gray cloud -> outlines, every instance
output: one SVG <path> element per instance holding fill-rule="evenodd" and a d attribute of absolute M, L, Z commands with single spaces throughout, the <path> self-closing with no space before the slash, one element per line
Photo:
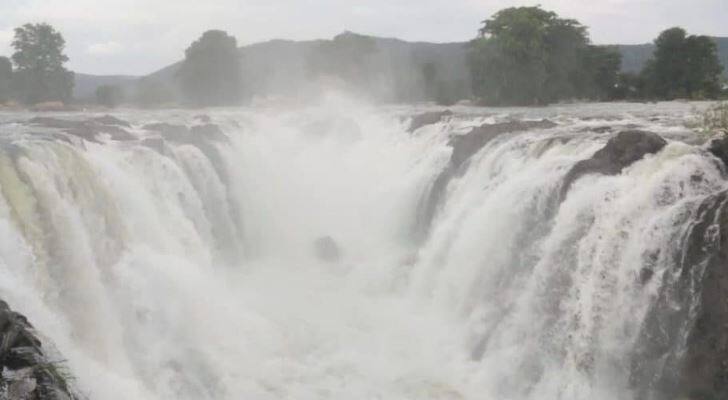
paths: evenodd
<path fill-rule="evenodd" d="M 242 44 L 277 38 L 301 39 L 328 38 L 346 30 L 382 36 L 398 37 L 408 40 L 439 41 L 464 41 L 473 37 L 481 21 L 499 9 L 510 6 L 540 4 L 565 16 L 577 19 L 589 27 L 593 41 L 597 43 L 638 43 L 650 41 L 662 29 L 678 25 L 696 33 L 728 36 L 728 0 L 551 0 L 529 1 L 495 0 L 207 0 L 3 0 L 3 12 L 0 16 L 0 54 L 9 54 L 13 28 L 25 22 L 47 21 L 57 27 L 65 36 L 72 70 L 103 74 L 142 74 L 151 72 L 181 58 L 186 46 L 206 29 L 215 28 L 224 29 L 235 35 Z"/>

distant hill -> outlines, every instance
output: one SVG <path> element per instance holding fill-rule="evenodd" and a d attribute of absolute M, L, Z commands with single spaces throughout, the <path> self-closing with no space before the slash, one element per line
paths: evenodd
<path fill-rule="evenodd" d="M 79 99 L 93 99 L 95 96 L 95 92 L 98 87 L 104 85 L 109 85 L 126 86 L 130 85 L 136 81 L 139 77 L 132 76 L 116 75 L 118 76 L 104 75 L 95 75 L 79 73 L 75 73 L 75 77 L 74 98 Z"/>
<path fill-rule="evenodd" d="M 436 65 L 438 79 L 466 91 L 469 74 L 467 70 L 465 43 L 443 43 L 409 42 L 397 39 L 374 37 L 377 51 L 371 56 L 376 72 L 375 90 L 385 98 L 394 96 L 385 92 L 394 90 L 414 100 L 422 96 L 421 77 L 422 66 L 427 62 Z M 286 95 L 300 93 L 310 81 L 309 60 L 313 56 L 315 49 L 326 40 L 301 41 L 279 40 L 273 40 L 240 47 L 241 63 L 246 88 L 250 95 Z M 175 75 L 181 64 L 177 62 L 144 77 L 116 76 L 100 76 L 77 74 L 74 96 L 81 99 L 92 97 L 98 86 L 112 84 L 119 85 L 129 93 L 133 93 L 140 78 L 163 83 L 172 87 L 176 86 Z"/>
<path fill-rule="evenodd" d="M 372 56 L 378 77 L 370 89 L 383 99 L 395 100 L 400 99 L 417 100 L 423 98 L 421 76 L 422 65 L 430 62 L 436 66 L 438 78 L 457 90 L 460 95 L 469 95 L 468 83 L 470 79 L 466 61 L 467 48 L 465 42 L 445 43 L 409 42 L 397 39 L 373 37 L 377 50 Z M 324 40 L 301 41 L 281 40 L 273 40 L 244 46 L 239 49 L 245 85 L 249 95 L 287 95 L 304 93 L 311 79 L 309 72 L 309 59 Z M 103 76 L 76 74 L 75 98 L 92 98 L 97 86 L 109 84 L 122 86 L 128 93 L 133 93 L 140 77 L 124 76 Z M 639 72 L 654 51 L 654 44 L 617 45 L 623 56 L 623 71 Z M 175 75 L 180 65 L 179 61 L 144 77 L 175 88 Z M 721 61 L 726 68 L 728 78 L 728 37 L 717 37 L 716 40 Z"/>

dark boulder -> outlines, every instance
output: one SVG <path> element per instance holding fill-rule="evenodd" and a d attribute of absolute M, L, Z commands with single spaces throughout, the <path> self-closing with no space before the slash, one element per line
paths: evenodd
<path fill-rule="evenodd" d="M 587 174 L 615 175 L 620 173 L 624 168 L 641 159 L 646 155 L 659 152 L 667 143 L 663 138 L 654 133 L 636 130 L 630 130 L 621 132 L 607 142 L 605 146 L 588 159 L 580 161 L 574 165 L 564 178 L 561 191 L 561 199 L 565 198 L 572 184 L 581 177 Z"/>
<path fill-rule="evenodd" d="M 213 124 L 196 125 L 191 128 L 183 125 L 164 123 L 145 124 L 142 128 L 148 131 L 158 133 L 165 139 L 173 142 L 198 145 L 209 140 L 214 141 L 228 141 L 227 137 L 217 125 Z"/>
<path fill-rule="evenodd" d="M 341 251 L 339 246 L 333 238 L 329 236 L 325 236 L 317 239 L 314 243 L 314 251 L 317 258 L 322 261 L 329 262 L 338 262 L 341 258 Z"/>
<path fill-rule="evenodd" d="M 225 142 L 229 141 L 228 137 L 224 133 L 218 125 L 208 123 L 206 124 L 193 126 L 191 129 L 191 133 L 199 138 L 203 138 L 212 140 L 216 141 Z"/>
<path fill-rule="evenodd" d="M 457 168 L 480 150 L 489 142 L 498 136 L 506 133 L 519 132 L 540 129 L 549 129 L 558 125 L 549 120 L 544 119 L 533 121 L 511 121 L 493 124 L 485 124 L 474 128 L 465 135 L 456 136 L 451 139 L 450 144 L 453 148 L 451 160 L 451 165 Z"/>
<path fill-rule="evenodd" d="M 709 146 L 708 151 L 716 157 L 723 163 L 724 167 L 728 167 L 728 136 L 712 140 Z"/>
<path fill-rule="evenodd" d="M 689 237 L 687 261 L 682 272 L 687 295 L 685 300 L 692 301 L 697 300 L 694 323 L 688 333 L 684 356 L 681 362 L 679 380 L 686 394 L 707 394 L 709 398 L 724 399 L 728 398 L 728 207 L 728 193 L 724 192 L 703 203 L 701 208 L 704 215 Z M 698 299 L 688 297 L 693 293 L 700 294 Z M 700 275 L 698 270 L 703 265 L 705 269 Z M 698 282 L 691 281 L 698 278 Z"/>
<path fill-rule="evenodd" d="M 586 127 L 579 130 L 580 132 L 589 133 L 609 133 L 613 131 L 614 127 L 606 125 L 601 126 L 591 127 Z"/>
<path fill-rule="evenodd" d="M 130 123 L 113 116 L 109 115 L 103 115 L 105 116 L 96 117 L 90 120 L 91 121 L 103 125 L 116 126 L 131 127 Z"/>
<path fill-rule="evenodd" d="M 643 325 L 632 357 L 631 382 L 640 398 L 689 399 L 728 399 L 728 190 L 704 199 L 693 215 L 688 216 L 692 222 L 682 238 L 676 240 L 675 254 L 670 256 L 675 262 L 674 270 L 667 271 L 656 300 L 649 311 Z M 651 274 L 651 280 L 659 277 Z"/>
<path fill-rule="evenodd" d="M 191 132 L 189 128 L 184 125 L 165 123 L 153 123 L 151 124 L 147 124 L 142 127 L 145 130 L 158 133 L 168 140 L 174 141 L 187 142 L 191 141 Z"/>
<path fill-rule="evenodd" d="M 28 121 L 29 124 L 49 128 L 58 129 L 70 135 L 76 136 L 89 141 L 98 142 L 98 134 L 108 134 L 114 140 L 122 141 L 135 139 L 134 136 L 122 128 L 115 124 L 105 124 L 92 119 L 85 121 L 63 119 L 51 117 L 35 117 Z"/>
<path fill-rule="evenodd" d="M 93 128 L 97 134 L 109 134 L 112 140 L 121 141 L 126 141 L 135 140 L 136 137 L 124 129 L 116 125 L 104 125 L 100 126 L 94 126 Z"/>
<path fill-rule="evenodd" d="M 142 145 L 150 148 L 161 154 L 164 154 L 165 143 L 163 138 L 159 137 L 149 137 L 141 140 L 140 143 Z"/>
<path fill-rule="evenodd" d="M 50 360 L 44 350 L 32 326 L 24 316 L 12 311 L 6 303 L 0 300 L 0 399 L 66 400 L 76 399 L 67 381 L 67 372 L 61 372 L 63 367 L 59 361 Z"/>
<path fill-rule="evenodd" d="M 419 129 L 424 126 L 434 124 L 441 121 L 445 117 L 453 115 L 453 112 L 449 110 L 442 111 L 427 112 L 413 116 L 408 129 L 408 132 L 413 132 Z"/>

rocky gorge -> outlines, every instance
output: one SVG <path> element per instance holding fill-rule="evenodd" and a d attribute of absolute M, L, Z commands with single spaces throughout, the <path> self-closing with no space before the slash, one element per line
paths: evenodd
<path fill-rule="evenodd" d="M 103 114 L 1 115 L 0 125 L 0 299 L 0 399 L 241 398 L 330 398 L 376 396 L 383 398 L 528 400 L 535 399 L 719 399 L 728 396 L 728 275 L 728 235 L 726 139 L 700 136 L 687 124 L 699 105 L 583 105 L 530 109 L 452 109 L 379 108 L 338 102 L 304 109 L 221 110 L 204 115 L 183 111 Z"/>

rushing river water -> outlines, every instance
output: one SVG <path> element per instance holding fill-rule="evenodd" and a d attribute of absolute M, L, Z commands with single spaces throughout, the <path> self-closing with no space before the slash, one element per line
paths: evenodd
<path fill-rule="evenodd" d="M 664 286 L 674 280 L 674 256 L 702 199 L 727 188 L 718 162 L 705 151 L 701 137 L 684 126 L 704 104 L 598 104 L 529 109 L 484 109 L 457 107 L 439 122 L 408 132 L 411 117 L 424 110 L 413 107 L 376 107 L 336 98 L 308 107 L 264 107 L 206 112 L 224 137 L 179 140 L 141 127 L 151 123 L 199 125 L 204 118 L 191 111 L 119 111 L 113 115 L 131 123 L 131 137 L 116 141 L 103 133 L 94 141 L 26 121 L 35 116 L 21 113 L 0 115 L 0 297 L 27 316 L 76 376 L 75 385 L 91 399 L 357 399 L 608 400 L 637 398 L 652 377 L 635 384 L 635 359 L 646 322 Z M 573 183 L 566 198 L 559 197 L 562 180 L 574 164 L 593 155 L 618 131 L 636 128 L 661 134 L 669 144 L 613 176 L 587 175 Z M 464 162 L 433 198 L 435 183 L 451 161 L 450 139 L 483 124 L 546 118 L 557 125 L 500 134 Z M 72 121 L 92 117 L 89 113 L 51 116 Z M 678 358 L 683 344 L 678 340 L 665 353 Z M 666 362 L 651 369 L 653 375 L 671 366 Z M 437 200 L 429 213 L 422 204 Z"/>

